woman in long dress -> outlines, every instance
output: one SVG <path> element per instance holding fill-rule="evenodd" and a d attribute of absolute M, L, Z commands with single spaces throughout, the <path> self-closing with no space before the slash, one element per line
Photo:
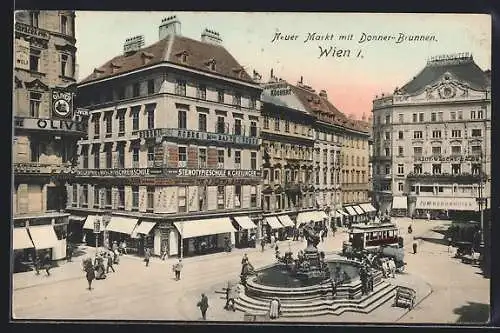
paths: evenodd
<path fill-rule="evenodd" d="M 84 261 L 84 269 L 86 273 L 86 278 L 88 282 L 88 290 L 90 290 L 92 289 L 91 284 L 92 286 L 92 282 L 95 278 L 95 272 L 94 268 L 92 264 L 92 260 L 89 258 Z"/>

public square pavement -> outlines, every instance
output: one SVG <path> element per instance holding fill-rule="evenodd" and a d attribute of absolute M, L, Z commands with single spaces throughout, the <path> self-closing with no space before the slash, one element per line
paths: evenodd
<path fill-rule="evenodd" d="M 96 252 L 93 248 L 84 249 L 87 254 L 52 270 L 47 278 L 42 271 L 38 277 L 32 272 L 13 274 L 12 310 L 14 319 L 115 320 L 158 320 L 191 321 L 201 320 L 201 314 L 196 305 L 202 292 L 209 297 L 208 321 L 243 321 L 243 312 L 224 311 L 225 297 L 221 292 L 228 280 L 238 282 L 243 252 L 247 253 L 251 263 L 257 268 L 275 262 L 274 250 L 267 246 L 263 253 L 258 249 L 237 249 L 230 253 L 222 253 L 186 258 L 180 281 L 175 281 L 172 266 L 176 259 L 160 260 L 154 257 L 147 268 L 141 258 L 131 256 L 121 256 L 119 265 L 115 265 L 116 273 L 110 273 L 105 280 L 94 281 L 92 291 L 87 290 L 87 282 L 81 266 L 81 259 Z M 412 235 L 406 234 L 410 219 L 398 218 L 396 220 L 405 239 L 405 249 L 406 273 L 397 276 L 393 283 L 415 285 L 418 291 L 417 306 L 411 311 L 393 307 L 391 302 L 383 305 L 369 314 L 346 313 L 340 316 L 327 316 L 303 318 L 281 318 L 275 321 L 314 322 L 343 322 L 430 323 L 485 322 L 489 311 L 489 279 L 483 278 L 478 267 L 464 264 L 453 258 L 446 245 L 440 243 L 441 234 L 430 229 L 445 229 L 449 221 L 436 221 L 414 220 Z M 348 234 L 339 229 L 334 237 L 329 233 L 327 240 L 317 246 L 321 252 L 339 251 Z M 295 253 L 306 246 L 306 242 L 283 241 L 279 243 L 281 254 L 289 248 Z M 418 253 L 413 255 L 410 251 L 414 235 L 419 239 Z"/>

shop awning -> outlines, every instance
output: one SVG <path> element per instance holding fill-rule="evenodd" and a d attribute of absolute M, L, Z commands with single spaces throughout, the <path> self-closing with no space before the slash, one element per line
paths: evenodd
<path fill-rule="evenodd" d="M 348 216 L 348 214 L 347 214 L 341 210 L 336 210 L 337 215 L 346 216 Z"/>
<path fill-rule="evenodd" d="M 134 233 L 147 235 L 155 226 L 156 224 L 156 222 L 143 221 L 135 228 Z"/>
<path fill-rule="evenodd" d="M 222 217 L 220 218 L 216 218 L 199 220 L 195 220 L 179 222 L 174 222 L 175 226 L 183 238 L 190 238 L 202 236 L 220 234 L 234 232 L 235 230 L 229 218 L 227 217 Z"/>
<path fill-rule="evenodd" d="M 13 249 L 16 250 L 24 249 L 28 248 L 32 248 L 34 247 L 33 243 L 30 238 L 30 237 L 26 228 L 22 227 L 23 228 L 14 228 L 13 233 Z"/>
<path fill-rule="evenodd" d="M 295 224 L 288 215 L 279 215 L 278 218 L 282 225 L 286 227 L 294 227 L 295 225 Z"/>
<path fill-rule="evenodd" d="M 328 216 L 324 211 L 320 210 L 319 210 L 315 212 L 316 220 L 317 221 L 324 220 L 322 219 L 327 219 L 328 217 Z"/>
<path fill-rule="evenodd" d="M 435 210 L 447 210 L 470 211 L 478 211 L 479 209 L 478 203 L 475 198 L 471 197 L 428 197 L 418 196 L 416 202 L 416 209 Z"/>
<path fill-rule="evenodd" d="M 368 213 L 373 212 L 377 211 L 376 210 L 370 203 L 364 203 L 359 205 L 364 211 Z"/>
<path fill-rule="evenodd" d="M 283 225 L 281 224 L 276 216 L 272 216 L 270 217 L 265 217 L 265 219 L 267 223 L 271 228 L 272 229 L 278 229 L 283 228 Z"/>
<path fill-rule="evenodd" d="M 396 196 L 394 197 L 393 198 L 393 202 L 392 209 L 407 209 L 407 198 L 404 196 Z"/>
<path fill-rule="evenodd" d="M 88 229 L 93 230 L 94 228 L 94 223 L 97 217 L 98 216 L 92 215 L 88 215 L 83 226 L 83 229 Z"/>
<path fill-rule="evenodd" d="M 357 206 L 353 206 L 354 210 L 360 215 L 362 215 L 366 213 L 360 208 L 362 207 Z"/>
<path fill-rule="evenodd" d="M 350 206 L 346 206 L 348 207 L 345 207 L 346 211 L 350 214 L 349 215 L 353 216 L 357 216 L 358 215 L 354 209 Z"/>
<path fill-rule="evenodd" d="M 312 221 L 317 222 L 322 220 L 327 217 L 326 213 L 323 211 L 310 211 L 308 212 L 300 212 L 297 217 L 297 223 L 300 224 L 304 223 L 308 223 Z"/>
<path fill-rule="evenodd" d="M 52 248 L 57 246 L 58 240 L 56 234 L 52 225 L 44 225 L 42 226 L 37 226 L 29 227 L 28 229 L 36 249 L 47 249 Z"/>
<path fill-rule="evenodd" d="M 87 217 L 86 216 L 82 216 L 70 215 L 69 218 L 69 220 L 81 222 L 85 221 Z"/>
<path fill-rule="evenodd" d="M 241 228 L 241 229 L 245 230 L 252 229 L 256 228 L 256 226 L 250 218 L 249 216 L 236 216 L 238 217 L 234 217 L 234 218 Z"/>
<path fill-rule="evenodd" d="M 120 216 L 112 216 L 110 221 L 106 227 L 106 230 L 125 234 L 131 235 L 133 231 L 137 224 L 138 220 L 137 218 L 124 217 Z"/>

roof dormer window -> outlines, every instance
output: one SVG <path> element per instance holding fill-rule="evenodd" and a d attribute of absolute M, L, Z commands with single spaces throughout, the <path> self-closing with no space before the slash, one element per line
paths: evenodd
<path fill-rule="evenodd" d="M 116 73 L 121 67 L 121 66 L 117 64 L 112 62 L 110 65 L 112 73 Z"/>
<path fill-rule="evenodd" d="M 187 51 L 185 50 L 184 50 L 176 54 L 176 55 L 178 58 L 180 62 L 184 64 L 187 63 L 188 57 L 189 55 Z"/>
<path fill-rule="evenodd" d="M 143 51 L 141 54 L 142 60 L 143 60 L 143 64 L 146 64 L 150 62 L 150 60 L 154 58 L 154 55 L 151 53 Z"/>
<path fill-rule="evenodd" d="M 211 71 L 216 71 L 216 63 L 215 58 L 214 60 L 213 58 L 209 60 L 205 63 Z"/>

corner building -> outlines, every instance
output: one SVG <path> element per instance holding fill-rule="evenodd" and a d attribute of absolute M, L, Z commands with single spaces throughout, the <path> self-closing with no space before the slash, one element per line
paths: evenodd
<path fill-rule="evenodd" d="M 76 182 L 69 187 L 68 209 L 88 218 L 84 227 L 88 242 L 94 242 L 92 231 L 94 220 L 101 218 L 106 229 L 97 240 L 109 246 L 114 241 L 126 240 L 132 251 L 142 253 L 144 247 L 150 247 L 157 256 L 165 250 L 169 256 L 195 255 L 223 250 L 228 242 L 241 247 L 251 246 L 260 219 L 261 171 L 261 155 L 259 149 L 260 88 L 225 48 L 218 33 L 204 30 L 199 41 L 181 35 L 181 24 L 175 16 L 164 19 L 159 28 L 159 41 L 144 48 L 142 35 L 125 40 L 123 54 L 117 56 L 98 68 L 78 85 L 78 104 L 90 110 L 88 138 L 79 142 L 80 165 Z"/>
<path fill-rule="evenodd" d="M 64 259 L 66 254 L 69 214 L 64 212 L 66 195 L 65 183 L 76 163 L 76 141 L 85 134 L 85 128 L 73 108 L 73 97 L 76 80 L 75 11 L 16 11 L 15 15 L 14 42 L 13 103 L 13 177 L 12 198 L 14 271 L 26 270 L 24 264 L 34 258 L 35 250 L 41 257 L 47 251 L 53 260 Z"/>
<path fill-rule="evenodd" d="M 390 212 L 394 215 L 425 217 L 429 212 L 432 218 L 443 218 L 476 219 L 480 208 L 477 200 L 480 196 L 489 199 L 491 178 L 491 87 L 489 72 L 481 69 L 474 61 L 470 54 L 457 54 L 432 57 L 423 69 L 408 83 L 390 95 L 380 96 L 373 101 L 374 137 L 374 185 L 377 202 L 382 212 Z"/>

